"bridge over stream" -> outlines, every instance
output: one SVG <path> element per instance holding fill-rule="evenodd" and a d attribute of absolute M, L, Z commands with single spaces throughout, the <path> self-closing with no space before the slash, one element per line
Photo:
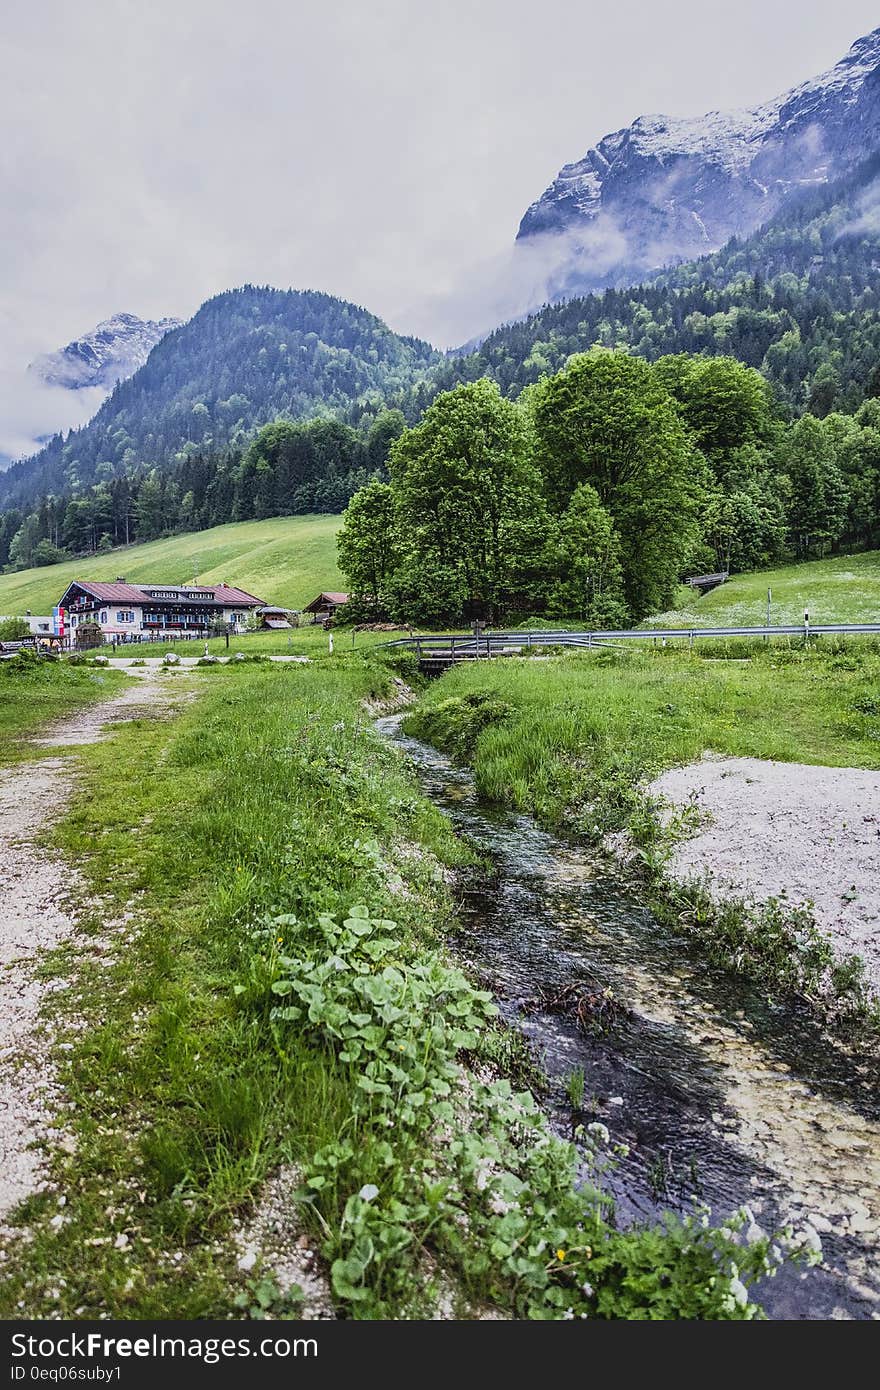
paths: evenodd
<path fill-rule="evenodd" d="M 880 635 L 880 623 L 828 624 L 811 624 L 807 615 L 801 624 L 765 626 L 631 629 L 625 630 L 523 630 L 505 631 L 475 630 L 469 633 L 412 635 L 383 644 L 384 648 L 414 651 L 423 673 L 437 676 L 459 662 L 493 658 L 521 656 L 542 648 L 600 649 L 636 642 L 686 642 L 691 648 L 696 641 L 733 638 L 748 639 L 783 637 L 800 637 Z"/>

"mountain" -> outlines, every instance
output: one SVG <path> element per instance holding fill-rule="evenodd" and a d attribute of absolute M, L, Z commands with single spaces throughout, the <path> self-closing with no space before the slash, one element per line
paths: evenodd
<path fill-rule="evenodd" d="M 563 368 L 569 356 L 594 346 L 623 347 L 651 361 L 670 353 L 728 354 L 764 372 L 783 408 L 793 414 L 857 410 L 867 395 L 880 395 L 880 154 L 843 179 L 802 192 L 749 238 L 735 237 L 717 251 L 654 276 L 649 282 L 563 300 L 493 331 L 474 352 L 446 360 L 429 375 L 432 393 L 485 375 L 497 381 L 506 396 L 515 397 L 526 386 Z"/>
<path fill-rule="evenodd" d="M 118 382 L 129 377 L 146 362 L 150 352 L 168 332 L 181 326 L 183 321 L 175 318 L 164 318 L 158 321 L 145 321 L 132 314 L 120 313 L 100 323 L 90 332 L 52 353 L 38 356 L 27 369 L 44 384 L 75 390 L 98 386 L 111 391 Z"/>
<path fill-rule="evenodd" d="M 637 282 L 659 268 L 704 255 L 721 247 L 733 236 L 749 235 L 806 190 L 840 178 L 880 148 L 880 27 L 854 43 L 847 55 L 827 72 L 754 109 L 710 113 L 695 119 L 678 119 L 655 115 L 641 116 L 628 127 L 603 138 L 577 162 L 566 166 L 522 218 L 516 240 L 524 247 L 542 245 L 552 264 L 548 297 Z"/>
<path fill-rule="evenodd" d="M 166 466 L 192 453 L 241 447 L 259 426 L 283 414 L 291 419 L 376 412 L 384 401 L 393 404 L 441 357 L 428 343 L 394 334 L 380 319 L 362 308 L 323 293 L 244 286 L 209 299 L 187 323 L 161 338 L 137 372 L 118 384 L 91 421 L 81 429 L 53 439 L 43 450 L 0 474 L 0 505 L 17 505 L 45 493 L 59 494 L 136 466 Z"/>

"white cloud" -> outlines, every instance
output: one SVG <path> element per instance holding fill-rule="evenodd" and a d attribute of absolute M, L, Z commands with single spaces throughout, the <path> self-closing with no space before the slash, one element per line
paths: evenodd
<path fill-rule="evenodd" d="M 795 15 L 788 0 L 742 0 L 734 15 L 722 0 L 674 0 L 662 7 L 635 0 L 616 3 L 513 0 L 340 0 L 322 8 L 296 0 L 150 0 L 45 0 L 41 5 L 6 7 L 0 68 L 0 252 L 0 370 L 19 369 L 39 351 L 53 350 L 119 310 L 150 318 L 189 315 L 206 297 L 244 281 L 326 290 L 368 306 L 398 328 L 450 346 L 518 312 L 521 288 L 543 275 L 544 249 L 525 259 L 511 249 L 520 216 L 561 168 L 604 134 L 652 109 L 679 115 L 760 101 L 828 65 L 877 21 L 872 0 L 803 1 Z M 25 421 L 14 391 L 3 393 L 4 435 L 14 439 Z"/>
<path fill-rule="evenodd" d="M 58 432 L 86 424 L 108 394 L 102 388 L 88 388 L 72 391 L 44 386 L 27 372 L 0 369 L 0 463 L 27 456 L 37 449 L 42 441 Z"/>

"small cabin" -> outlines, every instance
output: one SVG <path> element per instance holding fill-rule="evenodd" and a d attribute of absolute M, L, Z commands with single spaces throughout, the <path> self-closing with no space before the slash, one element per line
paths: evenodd
<path fill-rule="evenodd" d="M 303 612 L 310 615 L 312 624 L 329 622 L 335 617 L 339 610 L 348 603 L 349 594 L 338 592 L 324 592 L 304 608 Z"/>
<path fill-rule="evenodd" d="M 300 616 L 299 610 L 290 610 L 276 606 L 266 606 L 256 609 L 255 616 L 261 630 L 281 630 L 298 628 Z"/>

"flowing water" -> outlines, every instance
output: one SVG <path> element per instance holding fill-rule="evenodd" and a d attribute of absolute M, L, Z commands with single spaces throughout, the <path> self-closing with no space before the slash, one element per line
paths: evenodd
<path fill-rule="evenodd" d="M 623 1223 L 707 1204 L 714 1224 L 746 1202 L 764 1228 L 809 1222 L 822 1237 L 823 1265 L 806 1270 L 789 1265 L 755 1292 L 758 1300 L 774 1318 L 880 1318 L 880 1077 L 875 1063 L 851 1058 L 823 1038 L 807 1015 L 771 1004 L 736 976 L 709 968 L 691 943 L 670 933 L 610 875 L 606 864 L 568 838 L 541 830 L 531 818 L 484 805 L 476 797 L 472 772 L 401 732 L 399 715 L 378 720 L 377 728 L 410 756 L 425 792 L 492 861 L 493 872 L 464 875 L 459 884 L 461 928 L 451 944 L 495 995 L 505 1018 L 529 1037 L 551 1085 L 546 1106 L 557 1129 L 571 1135 L 573 1120 L 565 1082 L 578 1067 L 584 1070 L 583 1119 L 601 1121 L 629 1154 L 601 1178 Z M 609 987 L 624 1009 L 604 1033 L 589 1033 L 535 1001 L 572 984 L 592 994 Z"/>

